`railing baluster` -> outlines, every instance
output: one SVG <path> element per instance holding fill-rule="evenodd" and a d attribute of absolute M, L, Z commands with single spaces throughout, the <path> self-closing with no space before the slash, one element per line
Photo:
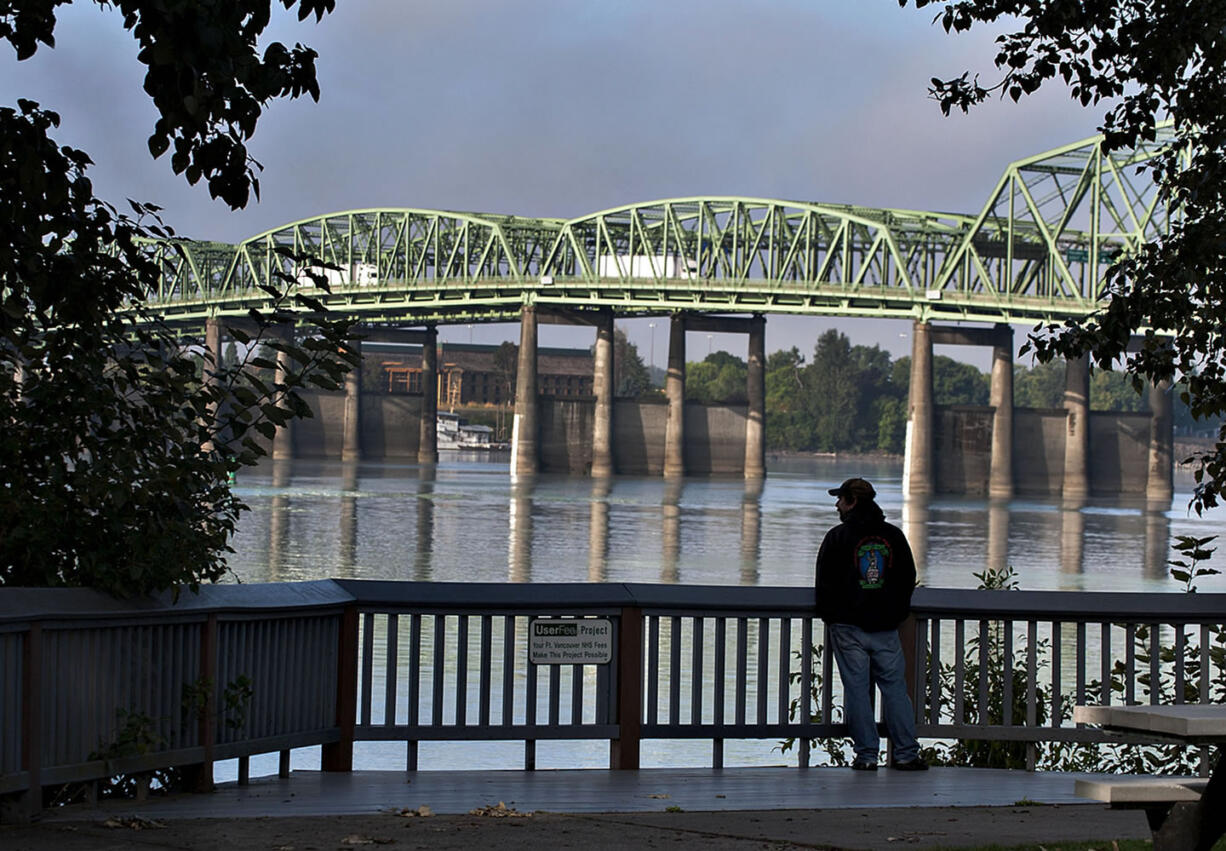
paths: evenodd
<path fill-rule="evenodd" d="M 1033 620 L 1029 620 L 1027 630 L 1027 661 L 1026 665 L 1027 675 L 1026 722 L 1028 726 L 1033 727 L 1037 725 L 1037 691 L 1038 669 L 1037 653 L 1038 637 L 1038 623 Z"/>
<path fill-rule="evenodd" d="M 810 721 L 813 711 L 812 702 L 813 664 L 812 666 L 813 621 L 812 617 L 803 617 L 801 621 L 801 645 L 800 649 L 801 671 L 799 698 L 800 711 L 797 719 L 799 723 L 807 725 Z M 803 732 L 799 737 L 798 759 L 800 767 L 808 769 L 810 757 L 809 734 Z M 827 724 L 829 719 L 823 719 Z"/>
<path fill-rule="evenodd" d="M 930 622 L 931 637 L 930 642 L 928 697 L 929 705 L 928 720 L 930 724 L 939 724 L 942 705 L 941 680 L 941 619 L 933 617 Z"/>
<path fill-rule="evenodd" d="M 1160 681 L 1160 643 L 1159 638 L 1160 624 L 1154 623 L 1151 628 L 1150 639 L 1150 705 L 1157 705 L 1160 701 L 1161 694 Z"/>
<path fill-rule="evenodd" d="M 644 616 L 648 623 L 647 686 L 647 724 L 657 724 L 659 716 L 659 694 L 660 660 L 659 644 L 660 616 L 656 615 Z"/>
<path fill-rule="evenodd" d="M 478 722 L 481 727 L 488 727 L 490 723 L 491 707 L 492 651 L 492 615 L 483 615 L 480 620 L 480 653 Z"/>
<path fill-rule="evenodd" d="M 398 615 L 393 613 L 387 616 L 387 634 L 385 660 L 385 687 L 384 726 L 394 726 L 396 722 L 397 698 L 398 645 L 399 620 Z"/>
<path fill-rule="evenodd" d="M 1084 621 L 1078 621 L 1076 625 L 1076 704 L 1085 704 L 1087 651 L 1086 642 L 1086 625 Z"/>
<path fill-rule="evenodd" d="M 569 725 L 579 725 L 583 723 L 584 665 L 571 665 L 570 669 L 571 679 L 571 703 Z"/>
<path fill-rule="evenodd" d="M 364 726 L 370 726 L 373 697 L 373 664 L 374 614 L 367 612 L 362 617 L 362 626 L 363 634 L 362 638 L 361 697 L 361 708 L 360 723 Z"/>
<path fill-rule="evenodd" d="M 703 658 L 705 650 L 704 643 L 704 618 L 696 617 L 692 619 L 692 644 L 690 690 L 691 709 L 690 724 L 701 724 L 703 712 L 704 669 Z"/>
<path fill-rule="evenodd" d="M 747 670 L 747 619 L 743 617 L 737 617 L 737 626 L 736 679 L 735 688 L 735 725 L 744 725 L 746 712 Z"/>
<path fill-rule="evenodd" d="M 770 635 L 769 620 L 761 617 L 758 621 L 758 655 L 756 692 L 757 702 L 755 717 L 755 723 L 761 724 L 766 723 L 768 715 L 767 710 L 769 679 L 769 641 Z"/>
<path fill-rule="evenodd" d="M 418 726 L 420 719 L 420 695 L 422 624 L 422 614 L 415 613 L 410 616 L 410 642 L 408 662 L 408 725 L 413 728 Z M 412 737 L 407 744 L 407 770 L 416 772 L 418 763 L 418 740 Z"/>
<path fill-rule="evenodd" d="M 512 615 L 505 615 L 503 619 L 503 650 L 502 661 L 503 667 L 502 690 L 502 708 L 500 722 L 503 726 L 511 726 L 514 722 L 514 708 L 516 659 L 515 648 L 516 617 Z"/>
<path fill-rule="evenodd" d="M 1052 671 L 1052 679 L 1050 699 L 1050 727 L 1062 727 L 1062 683 L 1063 663 L 1062 654 L 1063 622 L 1052 620 L 1051 625 Z"/>
<path fill-rule="evenodd" d="M 1136 681 L 1136 654 L 1135 650 L 1136 634 L 1136 624 L 1128 623 L 1125 628 L 1125 640 L 1126 644 L 1125 651 L 1125 704 L 1132 705 L 1136 703 L 1136 693 L 1135 689 Z"/>
<path fill-rule="evenodd" d="M 954 673 L 955 677 L 954 690 L 954 724 L 961 725 L 966 722 L 964 693 L 965 685 L 965 621 L 959 616 L 955 623 L 955 640 Z"/>
<path fill-rule="evenodd" d="M 727 619 L 723 616 L 715 616 L 714 666 L 713 701 L 713 723 L 718 727 L 723 725 L 725 717 L 726 693 L 726 661 Z M 722 739 L 716 739 L 713 743 L 713 767 L 722 767 Z"/>
<path fill-rule="evenodd" d="M 987 724 L 989 720 L 989 673 L 988 669 L 989 657 L 990 626 L 988 621 L 980 619 L 979 639 L 978 694 L 978 710 L 976 724 L 982 726 Z"/>
<path fill-rule="evenodd" d="M 1006 619 L 1003 623 L 1003 669 L 1002 673 L 1003 689 L 1003 725 L 1008 726 L 1013 726 L 1013 713 L 1014 685 L 1013 678 L 1014 642 L 1013 621 Z"/>
<path fill-rule="evenodd" d="M 1100 625 L 1101 632 L 1100 645 L 1100 704 L 1106 706 L 1111 704 L 1111 692 L 1112 644 L 1111 631 L 1112 627 L 1109 622 L 1105 622 Z"/>
<path fill-rule="evenodd" d="M 530 662 L 530 650 L 526 645 L 523 658 L 526 674 L 525 699 L 525 724 L 530 727 L 535 726 L 537 722 L 538 687 L 537 666 Z M 535 770 L 536 758 L 536 744 L 535 739 L 525 739 L 524 745 L 525 757 L 525 770 Z"/>
<path fill-rule="evenodd" d="M 469 615 L 461 614 L 457 616 L 456 680 L 455 685 L 455 722 L 457 726 L 463 727 L 467 724 L 468 659 Z"/>
<path fill-rule="evenodd" d="M 680 690 L 682 682 L 681 667 L 681 652 L 682 648 L 681 617 L 673 616 L 670 620 L 669 689 L 669 709 L 667 718 L 668 724 L 676 724 L 681 721 L 680 700 Z"/>
<path fill-rule="evenodd" d="M 432 692 L 432 709 L 430 722 L 431 726 L 439 727 L 444 724 L 443 710 L 444 704 L 445 676 L 446 622 L 446 615 L 435 615 L 433 619 L 434 628 L 433 635 Z"/>
<path fill-rule="evenodd" d="M 1198 702 L 1204 704 L 1210 702 L 1210 671 L 1212 659 L 1210 652 L 1211 648 L 1210 627 L 1206 624 L 1202 624 L 1200 628 L 1200 661 Z"/>
<path fill-rule="evenodd" d="M 1174 689 L 1174 704 L 1182 704 L 1186 702 L 1185 657 L 1187 647 L 1185 630 L 1186 625 L 1182 623 L 1173 624 L 1175 631 L 1175 666 Z"/>
<path fill-rule="evenodd" d="M 549 665 L 548 692 L 548 722 L 551 727 L 559 726 L 560 706 L 560 665 Z"/>
<path fill-rule="evenodd" d="M 821 674 L 822 678 L 821 706 L 822 724 L 833 724 L 833 682 L 835 674 L 835 667 L 828 625 L 823 622 L 822 629 L 823 640 L 822 647 Z"/>
<path fill-rule="evenodd" d="M 790 697 L 790 672 L 791 618 L 785 617 L 780 619 L 777 667 L 778 693 L 777 722 L 782 725 L 787 724 L 789 711 Z"/>

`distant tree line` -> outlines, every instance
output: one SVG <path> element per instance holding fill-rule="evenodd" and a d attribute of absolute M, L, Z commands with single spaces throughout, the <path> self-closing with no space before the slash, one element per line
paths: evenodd
<path fill-rule="evenodd" d="M 852 345 L 846 335 L 832 328 L 821 335 L 808 362 L 796 347 L 771 353 L 766 362 L 766 437 L 768 450 L 786 451 L 903 453 L 911 357 L 893 358 L 878 346 Z M 686 366 L 686 399 L 707 403 L 745 404 L 747 364 L 742 359 L 721 350 Z M 990 376 L 971 365 L 937 354 L 933 359 L 934 398 L 937 405 L 989 405 Z M 1014 402 L 1017 407 L 1058 408 L 1064 403 L 1065 363 L 1052 362 L 1031 367 L 1015 365 Z M 1091 407 L 1097 410 L 1148 411 L 1148 396 L 1137 392 L 1129 375 L 1097 370 L 1091 376 Z M 1178 433 L 1213 432 L 1217 424 L 1196 423 L 1180 399 L 1177 387 L 1174 409 Z"/>

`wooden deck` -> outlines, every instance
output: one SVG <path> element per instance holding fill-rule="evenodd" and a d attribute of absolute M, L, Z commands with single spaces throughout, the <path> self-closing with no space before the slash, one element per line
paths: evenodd
<path fill-rule="evenodd" d="M 1009 806 L 1021 801 L 1066 805 L 1087 803 L 1073 794 L 1076 779 L 1100 779 L 1104 775 L 938 767 L 923 773 L 903 773 L 883 769 L 873 773 L 840 768 L 815 768 L 804 771 L 794 768 L 766 767 L 762 768 L 697 769 L 486 771 L 357 771 L 350 774 L 295 770 L 288 779 L 253 778 L 249 785 L 221 784 L 214 794 L 154 798 L 140 805 L 129 801 L 103 806 L 161 819 L 260 817 L 358 814 L 427 807 L 435 814 L 464 813 L 501 802 L 521 812 L 595 813 L 600 812 L 661 812 L 673 806 L 686 811 L 750 811 L 890 807 Z M 76 808 L 46 814 L 51 819 L 81 818 L 84 810 Z"/>

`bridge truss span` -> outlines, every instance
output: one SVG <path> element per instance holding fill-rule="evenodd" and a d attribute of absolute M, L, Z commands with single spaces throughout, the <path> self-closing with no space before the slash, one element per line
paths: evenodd
<path fill-rule="evenodd" d="M 529 304 L 575 309 L 610 308 L 624 316 L 689 311 L 813 314 L 998 322 L 1058 321 L 1092 314 L 1107 296 L 1107 270 L 1112 261 L 1167 231 L 1172 221 L 1148 175 L 1138 169 L 1170 144 L 1171 126 L 1161 124 L 1154 140 L 1124 152 L 1106 152 L 1098 136 L 1011 163 L 977 215 L 729 196 L 687 197 L 632 204 L 568 220 L 408 208 L 377 208 L 333 213 L 296 221 L 233 245 L 213 242 L 152 243 L 164 274 L 151 302 L 170 320 L 197 327 L 206 317 L 236 315 L 269 303 L 266 287 L 298 286 L 331 307 L 369 322 L 439 323 L 512 320 Z M 306 263 L 290 259 L 290 252 L 313 258 Z"/>

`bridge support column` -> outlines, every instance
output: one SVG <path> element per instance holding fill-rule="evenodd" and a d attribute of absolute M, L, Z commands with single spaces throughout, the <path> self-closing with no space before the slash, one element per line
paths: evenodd
<path fill-rule="evenodd" d="M 433 464 L 438 462 L 437 435 L 437 328 L 429 325 L 425 332 L 425 338 L 422 343 L 422 358 L 421 387 L 422 397 L 419 433 L 419 446 L 417 459 L 419 464 Z"/>
<path fill-rule="evenodd" d="M 537 318 L 535 305 L 524 305 L 521 311 L 521 329 L 516 382 L 516 395 L 512 437 L 511 474 L 515 475 L 536 473 L 538 468 L 537 401 Z"/>
<path fill-rule="evenodd" d="M 360 359 L 358 364 L 346 373 L 344 383 L 345 395 L 342 446 L 342 461 L 361 460 L 361 393 L 362 363 Z M 348 343 L 361 358 L 361 342 L 354 338 Z"/>
<path fill-rule="evenodd" d="M 205 345 L 207 357 L 204 367 L 204 383 L 214 390 L 218 382 L 217 373 L 221 368 L 222 351 L 221 346 L 221 321 L 215 317 L 210 317 L 205 324 Z M 217 404 L 214 402 L 209 405 L 210 418 L 215 422 L 218 411 Z M 208 440 L 202 446 L 202 450 L 208 452 L 214 450 L 214 441 Z"/>
<path fill-rule="evenodd" d="M 765 406 L 765 318 L 757 314 L 751 321 L 748 349 L 747 390 L 748 407 L 747 412 L 745 446 L 744 472 L 745 478 L 761 478 L 765 476 L 765 434 L 764 430 Z"/>
<path fill-rule="evenodd" d="M 1171 384 L 1168 379 L 1151 385 L 1149 389 L 1149 402 L 1152 413 L 1150 423 L 1147 484 L 1146 491 L 1147 506 L 1152 510 L 1163 511 L 1169 509 L 1173 494 L 1173 418 Z"/>
<path fill-rule="evenodd" d="M 685 334 L 686 323 L 684 314 L 674 313 L 671 318 L 666 393 L 668 401 L 663 472 L 664 477 L 678 477 L 685 475 L 684 454 Z"/>
<path fill-rule="evenodd" d="M 989 497 L 993 499 L 1008 499 L 1012 497 L 1014 488 L 1013 467 L 1013 332 L 1011 327 L 1000 323 L 996 328 L 998 339 L 993 349 L 993 362 L 991 374 L 990 403 L 994 408 L 989 481 Z"/>
<path fill-rule="evenodd" d="M 1066 386 L 1063 405 L 1067 412 L 1065 454 L 1062 493 L 1063 500 L 1067 503 L 1081 503 L 1088 497 L 1090 491 L 1088 477 L 1089 433 L 1089 364 L 1086 355 L 1078 358 L 1068 360 L 1066 366 Z"/>
<path fill-rule="evenodd" d="M 605 310 L 598 324 L 594 355 L 593 387 L 595 396 L 595 405 L 593 427 L 593 449 L 591 475 L 595 477 L 610 477 L 614 471 L 612 444 L 613 398 L 614 384 L 614 315 L 612 310 Z"/>
<path fill-rule="evenodd" d="M 933 422 L 934 416 L 931 325 L 922 321 L 914 321 L 913 326 L 913 340 L 911 370 L 909 382 L 909 402 L 904 469 L 904 496 L 927 496 L 934 492 L 933 450 Z"/>
<path fill-rule="evenodd" d="M 272 450 L 272 456 L 273 460 L 290 459 L 294 457 L 293 422 L 292 418 L 285 424 L 277 427 L 273 441 Z M 287 382 L 290 369 L 290 355 L 283 351 L 277 351 L 276 358 L 275 383 L 282 386 Z M 282 341 L 291 342 L 293 338 L 293 327 L 282 327 L 275 332 Z M 278 393 L 277 401 L 279 402 L 284 398 L 284 393 Z"/>

